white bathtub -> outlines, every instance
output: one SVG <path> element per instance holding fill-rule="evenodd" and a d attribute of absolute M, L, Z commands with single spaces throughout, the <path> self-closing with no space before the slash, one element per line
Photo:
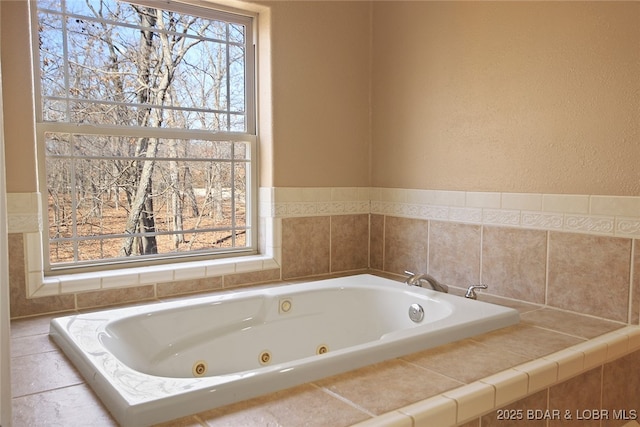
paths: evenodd
<path fill-rule="evenodd" d="M 300 284 L 241 291 L 214 296 L 75 315 L 54 319 L 51 323 L 50 334 L 79 370 L 119 423 L 123 426 L 145 426 L 256 396 L 518 323 L 519 315 L 516 310 L 416 287 L 371 275 L 359 275 Z M 411 304 L 419 304 L 424 310 L 424 319 L 418 323 L 409 318 Z"/>

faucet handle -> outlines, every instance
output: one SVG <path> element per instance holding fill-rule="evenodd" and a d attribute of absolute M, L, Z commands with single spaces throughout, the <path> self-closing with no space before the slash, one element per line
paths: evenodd
<path fill-rule="evenodd" d="M 415 274 L 405 269 L 404 274 L 408 275 L 404 282 L 405 283 L 408 285 L 410 285 L 413 280 L 416 276 Z"/>
<path fill-rule="evenodd" d="M 473 285 L 473 284 L 469 286 L 465 295 L 466 298 L 475 299 L 473 300 L 477 299 L 477 295 L 475 291 L 475 289 L 486 289 L 489 287 L 485 284 L 480 283 L 482 284 L 477 285 Z"/>
<path fill-rule="evenodd" d="M 417 274 L 407 270 L 404 271 L 404 272 L 407 276 L 407 277 L 404 283 L 411 285 L 414 285 L 416 280 Z"/>

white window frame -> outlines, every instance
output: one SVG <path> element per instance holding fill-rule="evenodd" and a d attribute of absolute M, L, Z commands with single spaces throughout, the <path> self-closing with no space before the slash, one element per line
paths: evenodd
<path fill-rule="evenodd" d="M 41 232 L 42 264 L 44 276 L 71 273 L 79 273 L 126 267 L 141 267 L 178 262 L 193 261 L 197 263 L 206 260 L 253 255 L 258 254 L 258 153 L 256 85 L 257 77 L 256 56 L 257 16 L 251 13 L 213 4 L 192 5 L 187 1 L 176 1 L 164 0 L 161 8 L 206 18 L 228 20 L 244 24 L 246 29 L 245 83 L 246 105 L 246 132 L 220 132 L 194 131 L 175 129 L 142 128 L 104 125 L 86 125 L 61 122 L 44 122 L 42 106 L 39 58 L 39 49 L 33 47 L 34 96 L 38 178 L 40 188 L 47 189 L 45 165 L 45 136 L 47 132 L 120 136 L 146 136 L 179 139 L 199 139 L 216 141 L 245 142 L 249 144 L 251 157 L 247 171 L 246 221 L 247 234 L 247 248 L 232 248 L 227 251 L 216 251 L 192 254 L 186 252 L 137 257 L 133 259 L 121 258 L 83 264 L 81 263 L 57 267 L 50 264 L 47 205 L 47 191 L 40 191 L 43 223 Z M 38 40 L 37 29 L 38 18 L 36 0 L 30 0 L 32 37 L 32 43 Z M 158 0 L 136 0 L 130 2 L 135 4 L 158 7 Z"/>

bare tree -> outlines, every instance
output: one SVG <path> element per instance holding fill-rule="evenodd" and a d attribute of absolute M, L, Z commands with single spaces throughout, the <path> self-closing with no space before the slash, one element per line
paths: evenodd
<path fill-rule="evenodd" d="M 110 0 L 86 0 L 66 3 L 78 8 L 73 18 L 46 12 L 39 15 L 44 120 L 142 128 L 229 130 L 238 125 L 229 111 L 243 89 L 243 79 L 231 84 L 231 63 L 238 69 L 244 68 L 243 36 L 224 21 L 208 20 L 165 10 Z M 109 136 L 108 131 L 101 135 L 49 133 L 47 168 L 52 216 L 50 233 L 65 245 L 71 235 L 98 237 L 101 257 L 154 254 L 169 246 L 165 235 L 171 233 L 173 250 L 204 248 L 223 238 L 211 232 L 205 237 L 187 239 L 187 234 L 196 236 L 200 229 L 224 229 L 230 222 L 229 188 L 233 186 L 230 143 L 176 137 L 158 138 L 156 131 L 145 137 Z M 52 0 L 37 0 L 53 10 L 61 4 Z M 110 238 L 110 253 L 103 252 L 102 243 Z"/>
<path fill-rule="evenodd" d="M 197 39 L 187 42 L 187 38 L 176 35 L 171 36 L 164 31 L 154 32 L 154 28 L 161 30 L 175 30 L 176 20 L 166 22 L 161 10 L 132 5 L 140 17 L 141 25 L 149 30 L 141 30 L 140 51 L 138 63 L 138 78 L 140 86 L 137 93 L 139 104 L 163 105 L 173 79 L 176 69 L 190 48 L 201 42 Z M 143 234 L 155 232 L 155 225 L 152 192 L 152 175 L 159 142 L 158 138 L 140 138 L 136 150 L 136 157 L 146 158 L 137 165 L 139 178 L 135 194 L 132 200 L 130 212 L 124 232 L 133 234 L 138 230 Z M 138 116 L 138 126 L 162 127 L 162 110 L 146 108 Z M 155 235 L 142 236 L 139 249 L 141 254 L 158 253 Z M 134 237 L 124 239 L 121 254 L 127 256 L 132 254 Z M 156 63 L 152 63 L 152 55 L 157 52 L 154 46 L 154 37 L 160 40 L 160 57 Z M 189 25 L 185 25 L 183 32 L 188 31 Z M 206 28 L 200 28 L 201 32 Z"/>

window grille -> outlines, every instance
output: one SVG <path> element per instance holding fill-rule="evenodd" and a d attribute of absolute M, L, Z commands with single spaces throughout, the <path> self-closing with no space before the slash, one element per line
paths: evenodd
<path fill-rule="evenodd" d="M 44 241 L 48 270 L 89 265 L 184 258 L 256 252 L 255 214 L 256 142 L 254 71 L 253 17 L 172 2 L 139 1 L 135 4 L 113 0 L 37 0 L 33 21 L 36 92 L 36 124 L 43 202 L 48 211 Z"/>

